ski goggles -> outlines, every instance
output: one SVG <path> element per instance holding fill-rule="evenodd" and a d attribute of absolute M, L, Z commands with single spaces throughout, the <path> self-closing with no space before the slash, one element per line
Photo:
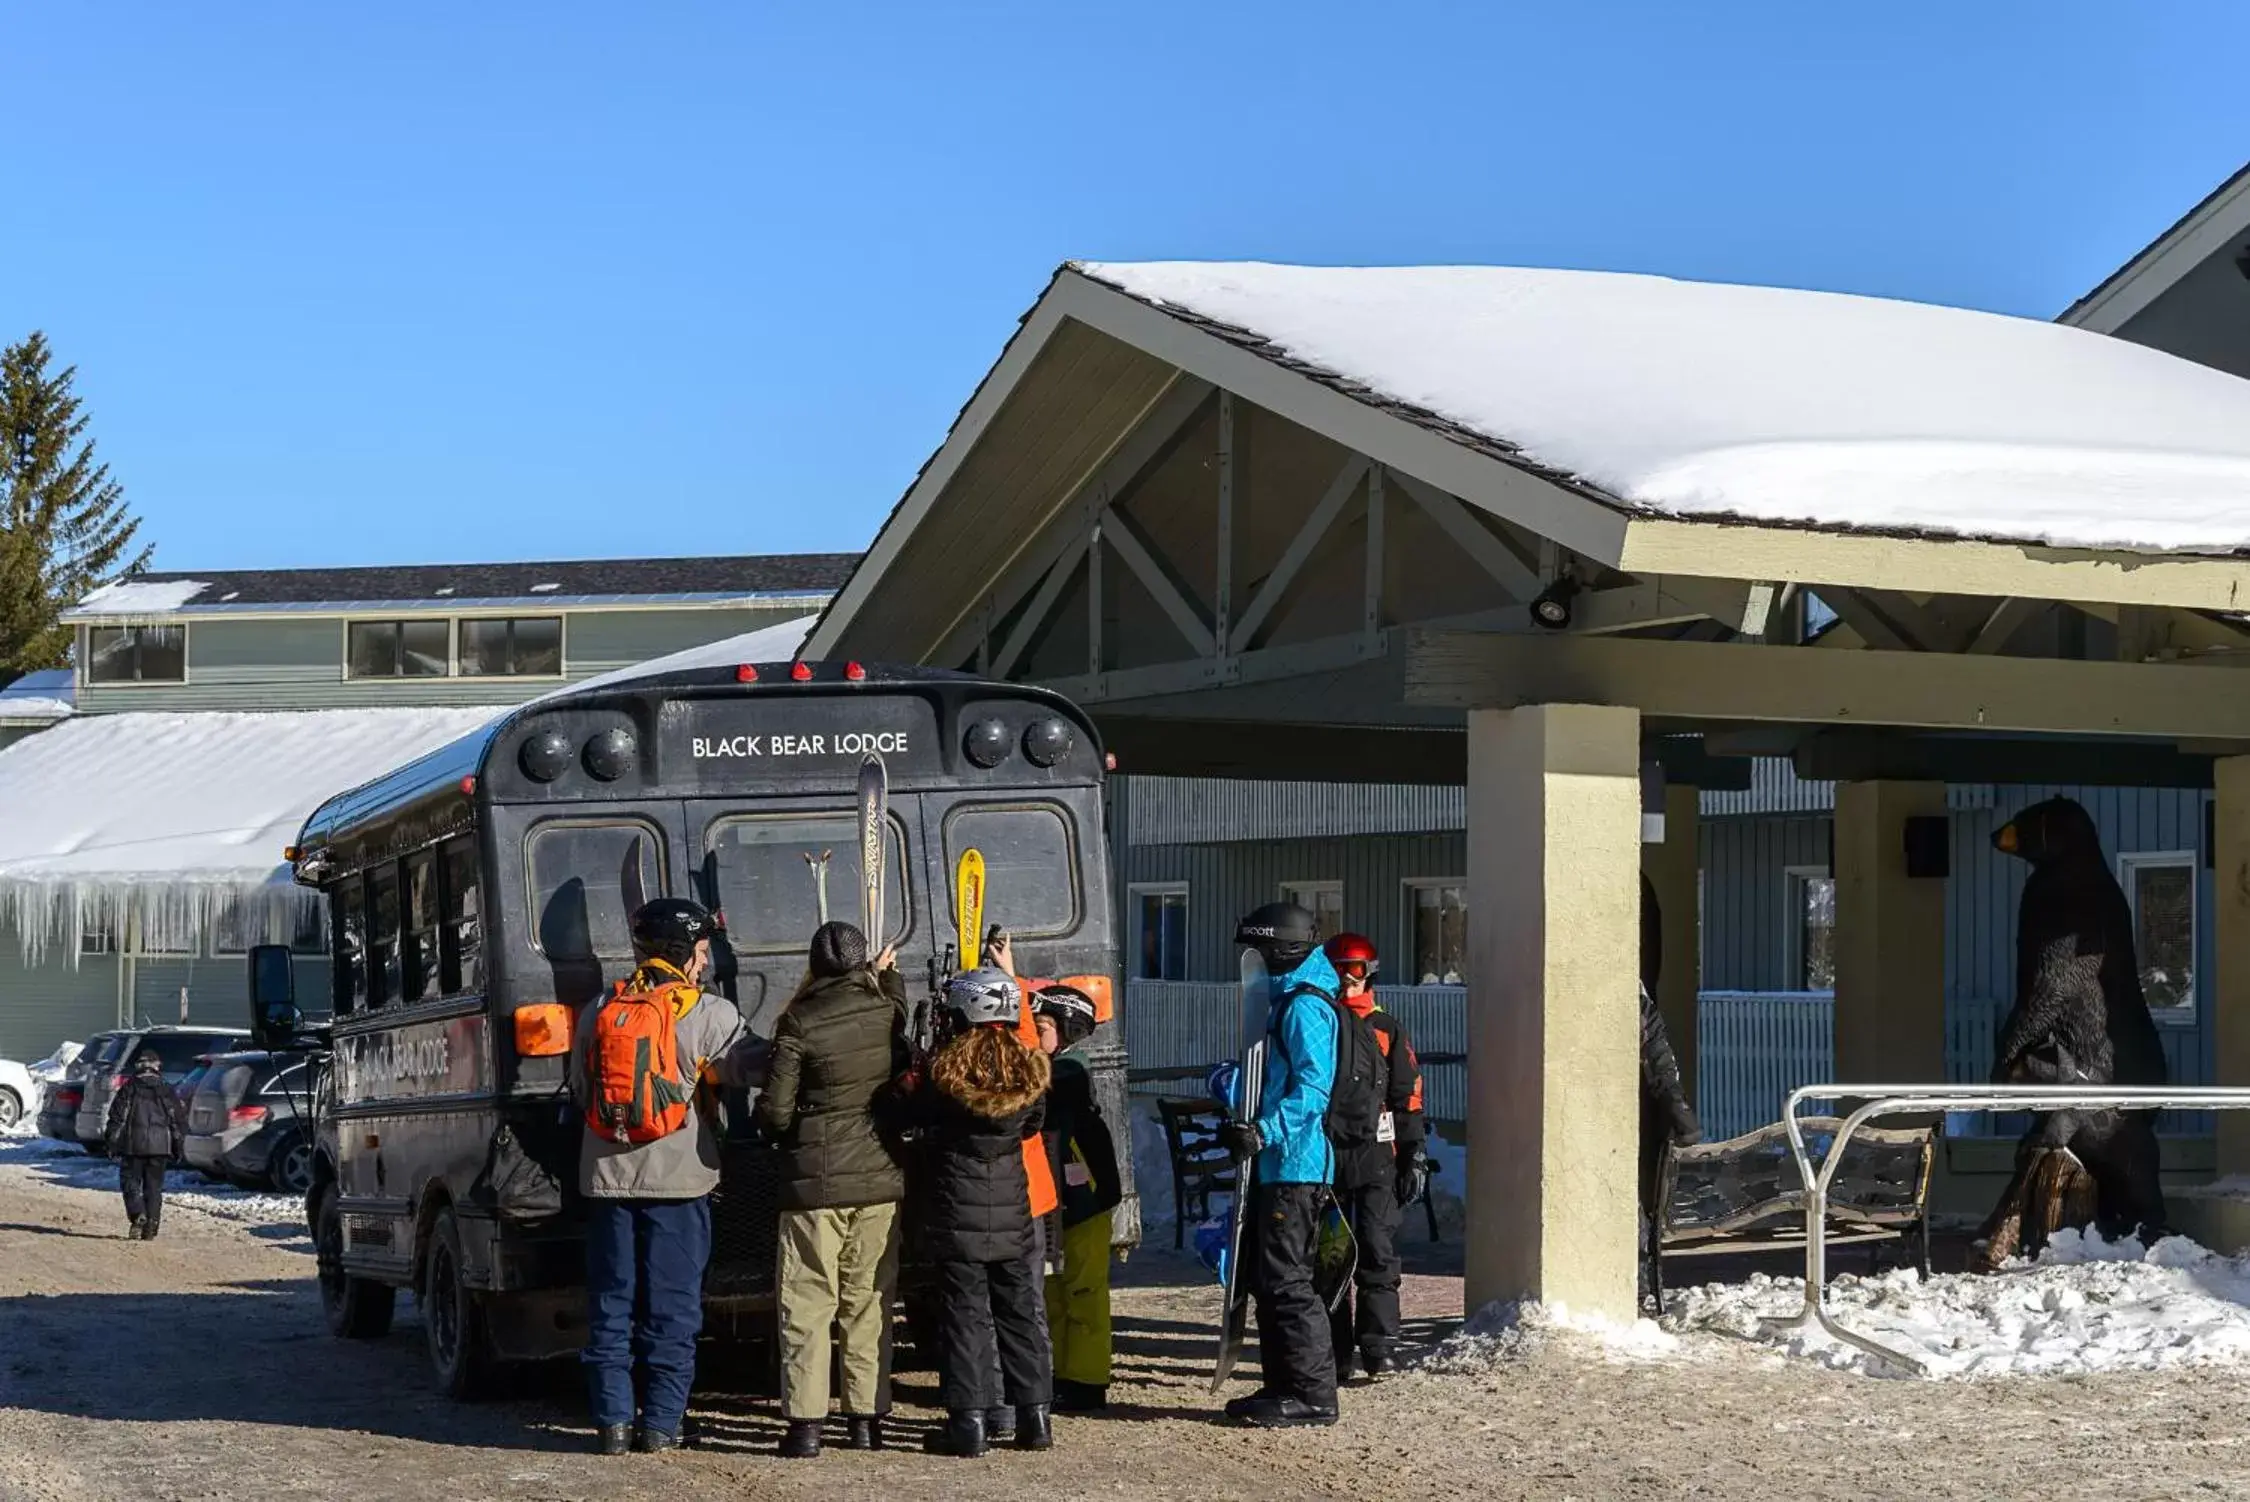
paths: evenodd
<path fill-rule="evenodd" d="M 1379 969 L 1379 960 L 1373 961 L 1347 960 L 1336 962 L 1334 967 L 1339 975 L 1344 978 L 1364 981 L 1373 979 Z"/>

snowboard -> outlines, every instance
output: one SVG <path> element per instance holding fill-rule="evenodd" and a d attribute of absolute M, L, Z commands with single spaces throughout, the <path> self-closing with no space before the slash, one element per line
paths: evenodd
<path fill-rule="evenodd" d="M 861 762 L 857 783 L 857 806 L 861 881 L 861 924 L 871 962 L 884 949 L 883 926 L 884 868 L 888 794 L 887 769 L 879 756 L 870 754 Z"/>
<path fill-rule="evenodd" d="M 1220 1339 L 1210 1391 L 1220 1392 L 1240 1358 L 1246 1337 L 1252 1280 L 1243 1269 L 1243 1250 L 1252 1197 L 1254 1157 L 1237 1159 L 1235 1193 L 1228 1212 L 1225 1245 L 1220 1268 L 1224 1292 Z M 1245 949 L 1240 962 L 1241 1019 L 1243 1044 L 1232 1112 L 1236 1120 L 1254 1121 L 1259 1111 L 1265 1064 L 1271 991 L 1265 964 L 1257 952 Z"/>
<path fill-rule="evenodd" d="M 1333 1315 L 1351 1288 L 1358 1264 L 1359 1248 L 1348 1218 L 1332 1193 L 1327 1199 L 1320 1223 L 1315 1250 L 1314 1283 L 1325 1309 Z"/>

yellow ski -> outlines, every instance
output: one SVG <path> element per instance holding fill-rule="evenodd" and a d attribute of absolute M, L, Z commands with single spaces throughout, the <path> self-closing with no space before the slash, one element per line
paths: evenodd
<path fill-rule="evenodd" d="M 975 969 L 983 964 L 982 940 L 986 887 L 985 862 L 980 850 L 971 848 L 962 852 L 957 862 L 955 876 L 956 914 L 959 933 L 960 964 L 963 970 Z"/>

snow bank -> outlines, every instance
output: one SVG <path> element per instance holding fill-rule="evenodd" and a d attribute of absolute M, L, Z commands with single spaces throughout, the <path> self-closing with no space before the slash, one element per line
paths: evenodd
<path fill-rule="evenodd" d="M 1414 1369 L 1443 1374 L 1480 1374 L 1518 1363 L 1545 1347 L 1556 1344 L 1590 1354 L 1629 1359 L 1671 1359 L 1683 1353 L 1682 1341 L 1647 1318 L 1622 1325 L 1596 1315 L 1577 1313 L 1561 1303 L 1506 1302 L 1487 1305 L 1465 1321 L 1459 1330 L 1409 1363 Z"/>
<path fill-rule="evenodd" d="M 27 1071 L 35 1081 L 45 1083 L 63 1078 L 68 1068 L 83 1051 L 83 1044 L 66 1040 L 45 1058 L 29 1066 Z"/>
<path fill-rule="evenodd" d="M 361 709 L 278 713 L 132 713 L 77 718 L 0 751 L 0 910 L 15 926 L 28 961 L 58 941 L 74 958 L 87 928 L 120 932 L 127 916 L 136 918 L 147 949 L 201 948 L 209 924 L 222 907 L 246 899 L 265 902 L 268 936 L 285 939 L 297 908 L 317 899 L 291 882 L 282 856 L 315 806 L 331 794 L 358 785 L 475 728 L 500 711 L 490 707 Z"/>
<path fill-rule="evenodd" d="M 1944 1275 L 1923 1281 L 1911 1270 L 1832 1280 L 1831 1315 L 1847 1329 L 1920 1358 L 1935 1378 L 2021 1376 L 2150 1369 L 2250 1359 L 2250 1257 L 2227 1258 L 2176 1236 L 2144 1250 L 2136 1240 L 2109 1244 L 2093 1233 L 2061 1232 L 2035 1264 L 2017 1263 L 1996 1276 Z M 1764 1332 L 1761 1317 L 1794 1315 L 1802 1306 L 1802 1280 L 1758 1275 L 1740 1286 L 1708 1285 L 1678 1292 L 1663 1326 L 1673 1334 L 1720 1333 L 1774 1347 L 1838 1368 L 1888 1377 L 1898 1369 L 1825 1337 Z"/>
<path fill-rule="evenodd" d="M 256 1227 L 269 1227 L 306 1235 L 304 1202 L 294 1197 L 250 1191 L 210 1181 L 195 1173 L 176 1169 L 165 1176 L 165 1210 L 168 1217 L 176 1208 Z M 63 1188 L 94 1190 L 116 1195 L 118 1188 L 117 1164 L 93 1157 L 76 1145 L 19 1133 L 0 1137 L 0 1170 L 14 1169 L 29 1174 L 34 1180 Z M 121 1207 L 118 1216 L 120 1235 L 124 1227 Z"/>
<path fill-rule="evenodd" d="M 185 580 L 153 581 L 128 579 L 99 588 L 84 597 L 72 610 L 71 615 L 130 616 L 156 614 L 177 610 L 211 587 L 207 581 Z"/>
<path fill-rule="evenodd" d="M 2250 383 L 2139 345 L 2051 323 L 1875 298 L 1612 273 L 1467 266 L 1356 268 L 1177 262 L 1076 265 L 1076 270 L 1138 299 L 1242 330 L 1346 388 L 1431 414 L 1640 510 L 1674 516 L 1942 534 L 2116 549 L 2224 551 L 2250 546 Z"/>

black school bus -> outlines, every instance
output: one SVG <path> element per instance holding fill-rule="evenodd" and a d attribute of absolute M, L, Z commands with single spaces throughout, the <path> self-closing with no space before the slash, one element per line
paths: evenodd
<path fill-rule="evenodd" d="M 683 668 L 557 692 L 317 808 L 290 854 L 297 881 L 325 892 L 331 917 L 333 1058 L 320 1098 L 318 1163 L 307 1204 L 326 1315 L 336 1334 L 365 1339 L 387 1331 L 397 1289 L 415 1291 L 440 1387 L 468 1397 L 500 1363 L 575 1352 L 585 1329 L 576 1161 L 581 1127 L 565 1087 L 570 1018 L 632 968 L 627 916 L 646 897 L 686 894 L 725 914 L 733 958 L 718 968 L 751 1030 L 766 1037 L 803 974 L 806 944 L 823 910 L 858 922 L 861 886 L 853 786 L 865 754 L 881 755 L 891 783 L 883 915 L 911 996 L 922 1003 L 957 939 L 950 873 L 963 849 L 980 849 L 988 866 L 987 918 L 1011 931 L 1021 974 L 1073 978 L 1107 1007 L 1119 990 L 1103 806 L 1104 754 L 1090 720 L 1061 697 L 1037 688 L 932 671 L 781 662 Z M 775 1261 L 775 1159 L 749 1128 L 746 1094 L 724 1102 L 725 1156 L 705 1292 L 707 1334 L 755 1338 L 770 1325 Z M 262 1031 L 279 1036 L 296 1020 L 286 948 L 252 954 L 252 999 Z M 1091 1047 L 1104 1109 L 1124 1122 L 1124 1048 L 1114 1007 Z M 1119 1240 L 1138 1240 L 1128 1154 Z"/>

